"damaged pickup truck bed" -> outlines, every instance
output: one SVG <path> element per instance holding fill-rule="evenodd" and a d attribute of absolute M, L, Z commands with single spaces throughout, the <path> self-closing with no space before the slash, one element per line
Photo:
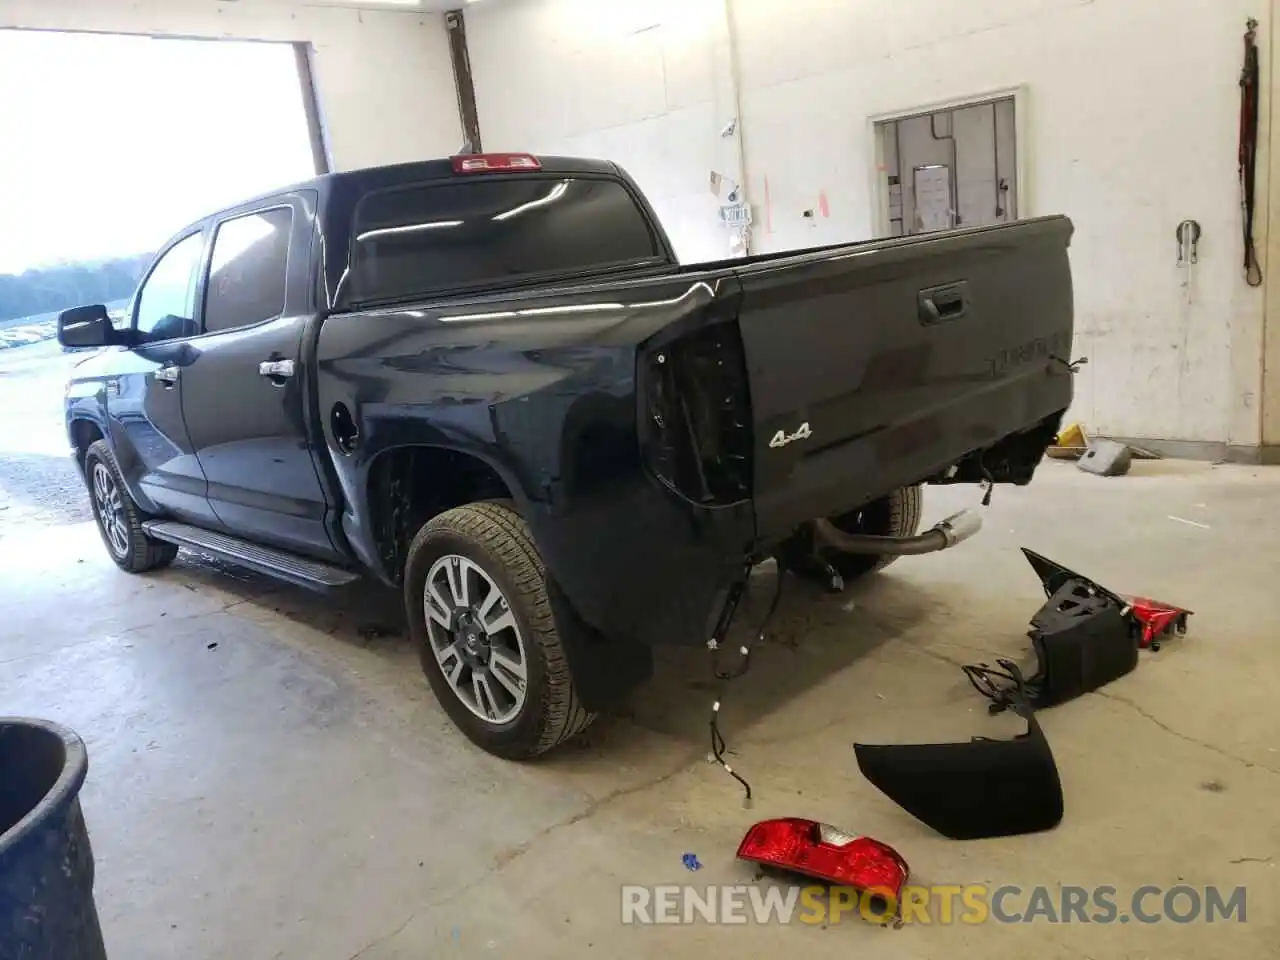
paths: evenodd
<path fill-rule="evenodd" d="M 64 346 L 105 347 L 76 368 L 67 392 L 67 424 L 107 548 L 118 565 L 135 573 L 168 563 L 184 544 L 307 586 L 335 587 L 365 574 L 402 588 L 413 639 L 439 701 L 472 740 L 503 757 L 529 757 L 555 746 L 649 675 L 653 643 L 700 644 L 749 565 L 772 555 L 797 572 L 847 578 L 871 571 L 895 555 L 944 548 L 974 531 L 966 517 L 917 537 L 921 483 L 1028 482 L 1072 398 L 1070 222 L 1063 218 L 684 266 L 631 178 L 609 162 L 490 154 L 330 175 L 212 215 L 178 234 L 161 252 L 135 296 L 128 329 L 114 330 L 101 307 L 76 308 L 59 321 Z"/>

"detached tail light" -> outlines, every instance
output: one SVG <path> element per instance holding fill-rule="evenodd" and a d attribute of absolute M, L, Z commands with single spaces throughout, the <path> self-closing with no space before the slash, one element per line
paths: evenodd
<path fill-rule="evenodd" d="M 452 162 L 455 174 L 482 173 L 541 170 L 541 164 L 537 158 L 529 154 L 506 154 L 483 154 L 454 156 Z"/>
<path fill-rule="evenodd" d="M 829 825 L 805 819 L 786 818 L 759 822 L 750 829 L 739 847 L 738 858 L 812 877 L 834 885 L 892 894 L 894 904 L 898 904 L 909 873 L 908 864 L 893 848 L 871 838 L 853 836 Z"/>
<path fill-rule="evenodd" d="M 1156 650 L 1160 649 L 1160 637 L 1172 631 L 1183 636 L 1187 631 L 1188 621 L 1191 611 L 1145 597 L 1129 596 L 1124 598 L 1130 603 L 1130 614 L 1140 628 L 1140 647 Z"/>
<path fill-rule="evenodd" d="M 1149 648 L 1154 651 L 1160 650 L 1160 638 L 1172 632 L 1181 635 L 1187 633 L 1188 619 L 1193 611 L 1146 597 L 1117 594 L 1045 557 L 1023 548 L 1023 552 L 1041 580 L 1047 596 L 1051 597 L 1069 580 L 1083 580 L 1099 594 L 1110 598 L 1120 605 L 1131 622 L 1141 648 Z"/>

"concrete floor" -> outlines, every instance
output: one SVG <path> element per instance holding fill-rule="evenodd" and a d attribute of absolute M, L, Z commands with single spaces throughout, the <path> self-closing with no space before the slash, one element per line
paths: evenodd
<path fill-rule="evenodd" d="M 1169 462 L 1139 465 L 1130 477 L 1105 481 L 1050 462 L 1029 490 L 999 489 L 982 536 L 949 554 L 905 561 L 838 598 L 791 589 L 768 644 L 726 700 L 725 723 L 736 765 L 754 784 L 756 808 L 743 810 L 737 785 L 705 760 L 709 689 L 704 651 L 664 651 L 657 678 L 580 742 L 537 764 L 510 765 L 477 751 L 453 730 L 431 697 L 403 633 L 397 597 L 372 590 L 328 600 L 189 557 L 159 576 L 129 577 L 113 568 L 91 525 L 0 520 L 0 704 L 3 712 L 44 716 L 74 726 L 88 742 L 92 768 L 82 797 L 97 857 L 97 899 L 112 957 L 342 960 L 438 957 L 748 957 L 783 951 L 814 957 L 948 958 L 1277 957 L 1280 787 L 1280 545 L 1280 471 Z M 1000 734 L 953 664 L 1022 651 L 1025 623 L 1043 598 L 1017 547 L 1023 543 L 1122 590 L 1153 593 L 1196 609 L 1190 632 L 1104 691 L 1041 715 L 1065 784 L 1067 815 L 1058 830 L 1032 837 L 967 843 L 944 840 L 908 817 L 859 776 L 850 743 L 962 739 L 975 731 Z M 1248 886 L 1248 924 L 964 926 L 621 927 L 621 884 L 751 882 L 755 871 L 733 858 L 744 829 L 756 818 L 808 815 L 892 843 L 910 860 L 917 883 L 1112 884 L 1124 894 L 1144 884 Z M 977 499 L 973 490 L 930 491 L 930 518 Z M 751 614 L 759 610 L 773 575 L 763 570 Z M 706 865 L 694 876 L 680 862 L 691 851 Z"/>
<path fill-rule="evenodd" d="M 0 537 L 19 524 L 55 524 L 92 520 L 92 511 L 83 493 L 83 483 L 67 454 L 67 441 L 64 423 L 63 393 L 71 368 L 85 357 L 83 353 L 63 353 L 55 340 L 0 350 L 0 409 L 5 412 L 4 426 L 0 426 Z"/>

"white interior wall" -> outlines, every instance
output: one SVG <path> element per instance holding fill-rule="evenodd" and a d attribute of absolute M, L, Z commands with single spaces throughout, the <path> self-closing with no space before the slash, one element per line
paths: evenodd
<path fill-rule="evenodd" d="M 1123 436 L 1253 445 L 1259 444 L 1263 299 L 1242 280 L 1236 157 L 1241 36 L 1247 15 L 1260 18 L 1267 38 L 1269 10 L 1252 0 L 802 0 L 730 0 L 740 71 L 749 195 L 756 208 L 755 250 L 762 252 L 869 238 L 874 232 L 872 117 L 1022 86 L 1026 89 L 1021 215 L 1067 213 L 1077 225 L 1072 255 L 1076 284 L 1077 354 L 1091 358 L 1079 379 L 1074 415 L 1095 431 Z M 707 185 L 709 171 L 732 160 L 719 130 L 733 113 L 723 0 L 626 0 L 492 0 L 468 8 L 468 29 L 485 147 L 590 154 L 621 161 L 651 194 L 684 260 L 724 255 L 725 241 Z M 1175 267 L 1174 227 L 1185 217 L 1198 219 L 1205 230 L 1190 292 Z M 804 217 L 825 196 L 831 216 Z M 1265 249 L 1266 215 L 1258 222 L 1259 249 Z"/>
<path fill-rule="evenodd" d="M 441 14 L 382 9 L 361 10 L 278 0 L 239 0 L 233 3 L 205 0 L 0 0 L 0 27 L 149 34 L 153 35 L 303 42 L 313 44 L 313 74 L 333 167 L 343 169 L 450 155 L 463 141 L 446 35 Z"/>
<path fill-rule="evenodd" d="M 636 178 L 657 210 L 683 261 L 729 257 L 729 235 L 716 218 L 720 201 L 710 192 L 710 173 L 715 170 L 738 181 L 736 142 L 719 134 L 735 114 L 722 0 L 644 0 L 623 3 L 597 0 L 529 0 L 478 4 L 466 8 L 467 33 L 484 149 L 598 157 L 618 161 Z"/>

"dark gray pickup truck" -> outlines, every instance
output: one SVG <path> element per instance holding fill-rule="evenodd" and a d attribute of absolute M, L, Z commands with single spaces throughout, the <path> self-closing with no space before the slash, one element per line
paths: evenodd
<path fill-rule="evenodd" d="M 101 306 L 75 308 L 59 318 L 64 347 L 104 347 L 76 368 L 65 398 L 68 430 L 111 558 L 132 573 L 165 565 L 186 545 L 309 587 L 334 588 L 366 575 L 400 587 L 426 674 L 443 707 L 474 742 L 504 757 L 529 757 L 555 746 L 649 675 L 653 643 L 702 644 L 755 563 L 774 555 L 785 568 L 837 584 L 903 554 L 945 549 L 977 529 L 968 513 L 917 535 L 921 483 L 1028 483 L 1072 398 L 1070 222 L 1057 216 L 1005 226 L 681 266 L 653 212 L 631 179 L 611 163 L 510 154 L 472 156 L 329 175 L 214 214 L 182 231 L 161 250 L 134 297 L 126 329 L 114 329 Z"/>

